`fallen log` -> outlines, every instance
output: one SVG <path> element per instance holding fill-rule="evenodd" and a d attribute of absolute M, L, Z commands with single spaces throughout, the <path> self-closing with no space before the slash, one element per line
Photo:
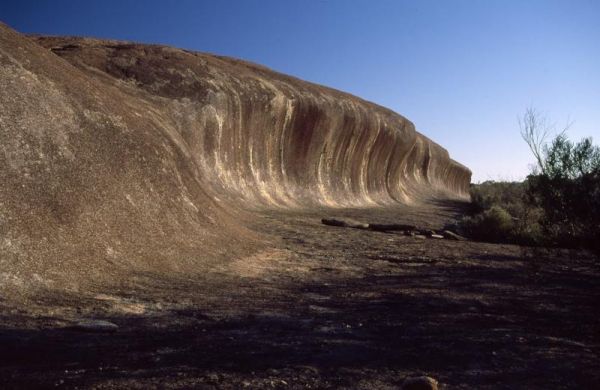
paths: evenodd
<path fill-rule="evenodd" d="M 443 237 L 447 239 L 459 241 L 465 241 L 468 240 L 464 237 L 457 234 L 453 232 L 448 230 L 444 230 L 442 233 Z"/>
<path fill-rule="evenodd" d="M 344 227 L 354 228 L 361 229 L 368 229 L 370 225 L 363 223 L 362 223 L 352 220 L 330 219 L 325 219 L 325 218 L 321 220 L 322 223 L 329 226 Z"/>
<path fill-rule="evenodd" d="M 350 219 L 344 219 L 324 218 L 320 221 L 326 225 L 331 226 L 353 228 L 384 232 L 397 231 L 401 231 L 408 236 L 414 236 L 418 238 L 429 238 L 442 239 L 442 238 L 459 241 L 466 241 L 467 239 L 449 230 L 437 231 L 429 229 L 417 228 L 416 226 L 407 224 L 372 224 L 363 223 Z"/>
<path fill-rule="evenodd" d="M 433 230 L 429 229 L 419 229 L 418 228 L 417 233 L 425 236 L 429 238 L 431 238 L 431 236 L 436 234 L 437 233 Z"/>
<path fill-rule="evenodd" d="M 376 231 L 412 231 L 417 229 L 414 225 L 402 224 L 368 224 L 369 229 Z"/>

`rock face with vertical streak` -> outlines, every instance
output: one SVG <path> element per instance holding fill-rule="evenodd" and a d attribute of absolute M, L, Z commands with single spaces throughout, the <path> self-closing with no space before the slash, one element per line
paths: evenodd
<path fill-rule="evenodd" d="M 0 190 L 1 262 L 5 284 L 18 284 L 35 274 L 45 283 L 56 281 L 78 283 L 81 277 L 99 276 L 122 269 L 185 271 L 198 266 L 199 254 L 216 261 L 250 251 L 261 239 L 243 226 L 242 209 L 388 206 L 399 202 L 407 204 L 432 197 L 467 198 L 471 172 L 450 158 L 446 150 L 416 131 L 412 123 L 397 113 L 345 93 L 296 79 L 244 61 L 161 46 L 68 37 L 26 37 L 0 24 Z"/>

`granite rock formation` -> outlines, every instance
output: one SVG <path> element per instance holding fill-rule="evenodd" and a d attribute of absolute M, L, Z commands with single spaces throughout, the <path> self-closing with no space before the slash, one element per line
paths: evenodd
<path fill-rule="evenodd" d="M 261 237 L 244 227 L 245 209 L 337 207 L 375 207 L 418 202 L 429 197 L 467 198 L 471 172 L 450 158 L 447 151 L 417 131 L 409 120 L 389 110 L 345 93 L 296 79 L 244 61 L 161 46 L 71 37 L 26 37 L 0 24 L 0 181 L 0 282 L 5 286 L 30 284 L 78 286 L 82 280 L 101 280 L 123 270 L 160 272 L 196 270 L 214 262 L 251 252 L 261 245 Z"/>

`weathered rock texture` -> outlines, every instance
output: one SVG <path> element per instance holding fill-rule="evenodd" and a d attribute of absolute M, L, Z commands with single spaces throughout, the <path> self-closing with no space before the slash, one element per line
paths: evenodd
<path fill-rule="evenodd" d="M 279 74 L 261 66 L 228 58 L 160 46 L 81 38 L 24 37 L 0 23 L 0 261 L 2 282 L 17 284 L 38 279 L 47 284 L 59 279 L 80 280 L 75 274 L 101 276 L 133 267 L 143 270 L 188 270 L 213 259 L 242 255 L 257 241 L 255 235 L 243 227 L 242 208 L 370 207 L 413 202 L 430 196 L 467 197 L 471 171 L 449 158 L 447 151 L 416 131 L 412 122 L 389 110 L 344 93 Z"/>

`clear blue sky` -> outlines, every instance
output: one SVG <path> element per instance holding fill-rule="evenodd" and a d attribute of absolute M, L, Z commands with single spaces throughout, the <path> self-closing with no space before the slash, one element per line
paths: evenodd
<path fill-rule="evenodd" d="M 477 1 L 381 0 L 233 0 L 160 1 L 150 0 L 56 1 L 1 0 L 0 19 L 21 32 L 79 35 L 164 44 L 247 59 L 304 79 L 344 90 L 392 109 L 411 119 L 420 131 L 446 147 L 454 158 L 474 170 L 474 181 L 489 179 L 521 179 L 526 175 L 532 159 L 519 134 L 516 118 L 529 106 L 534 106 L 560 125 L 570 117 L 575 123 L 568 134 L 575 139 L 590 135 L 600 143 L 600 0 L 481 0 Z"/>

